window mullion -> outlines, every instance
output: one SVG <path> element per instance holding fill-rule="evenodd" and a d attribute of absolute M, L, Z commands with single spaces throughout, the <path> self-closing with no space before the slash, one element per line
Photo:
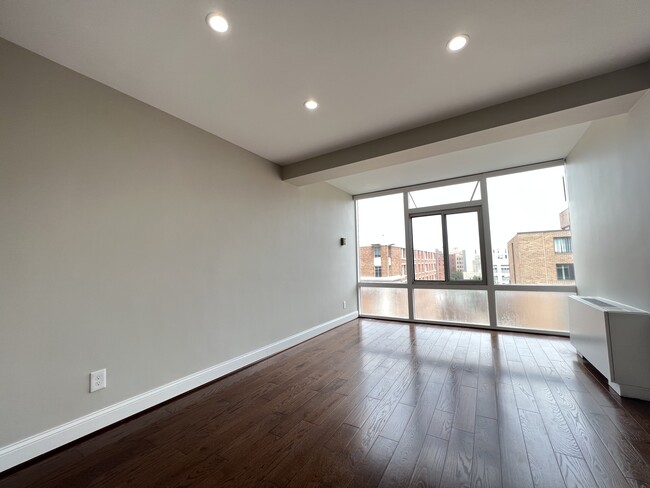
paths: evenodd
<path fill-rule="evenodd" d="M 451 281 L 450 272 L 449 261 L 449 257 L 448 238 L 447 229 L 446 214 L 441 214 L 443 245 L 443 256 L 445 275 L 445 282 L 448 283 Z"/>

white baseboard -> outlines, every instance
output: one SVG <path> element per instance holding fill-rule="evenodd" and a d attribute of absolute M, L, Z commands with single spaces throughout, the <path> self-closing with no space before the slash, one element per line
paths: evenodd
<path fill-rule="evenodd" d="M 358 317 L 358 312 L 352 312 L 240 356 L 195 373 L 66 423 L 4 447 L 0 448 L 0 472 L 8 469 L 131 416 L 253 363 L 287 349 Z"/>
<path fill-rule="evenodd" d="M 630 385 L 619 384 L 614 382 L 610 382 L 609 385 L 617 392 L 619 396 L 623 397 L 632 398 L 638 399 L 646 401 L 650 401 L 650 389 L 642 387 Z"/>

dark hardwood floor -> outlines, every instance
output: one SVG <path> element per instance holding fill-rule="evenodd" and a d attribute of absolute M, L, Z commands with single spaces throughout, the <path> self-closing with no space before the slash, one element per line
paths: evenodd
<path fill-rule="evenodd" d="M 588 364 L 578 358 L 566 338 L 409 324 L 358 319 L 287 351 L 50 454 L 22 468 L 0 475 L 0 487 L 181 487 L 302 487 L 319 486 L 342 487 L 406 486 L 429 487 L 650 487 L 650 404 L 621 398 L 608 390 L 606 383 Z"/>

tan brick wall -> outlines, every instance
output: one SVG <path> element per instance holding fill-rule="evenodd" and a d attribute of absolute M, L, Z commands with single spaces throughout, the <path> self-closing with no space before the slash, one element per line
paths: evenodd
<path fill-rule="evenodd" d="M 381 263 L 381 277 L 389 277 L 402 276 L 402 264 L 406 264 L 406 259 L 402 257 L 402 247 L 396 246 L 380 245 Z M 359 248 L 359 265 L 361 278 L 374 278 L 374 245 L 369 246 L 364 246 Z"/>
<path fill-rule="evenodd" d="M 365 246 L 359 248 L 359 253 L 360 275 L 361 278 L 369 278 L 374 277 L 374 251 L 373 246 Z"/>
<path fill-rule="evenodd" d="M 572 253 L 555 253 L 554 238 L 571 236 L 571 231 L 565 230 L 540 232 L 518 233 L 508 244 L 508 258 L 510 270 L 510 283 L 515 284 L 541 284 L 574 285 L 575 280 L 557 280 L 556 264 L 570 264 L 574 263 Z"/>

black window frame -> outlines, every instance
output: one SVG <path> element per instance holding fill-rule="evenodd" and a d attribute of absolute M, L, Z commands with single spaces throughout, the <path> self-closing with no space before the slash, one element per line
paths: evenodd
<path fill-rule="evenodd" d="M 557 263 L 556 267 L 557 281 L 575 281 L 575 271 L 573 263 Z"/>
<path fill-rule="evenodd" d="M 485 259 L 483 255 L 485 247 L 485 235 L 483 225 L 482 208 L 478 206 L 462 206 L 464 207 L 451 208 L 419 213 L 411 213 L 409 216 L 409 234 L 410 245 L 413 250 L 413 255 L 409 265 L 412 271 L 412 278 L 410 281 L 412 285 L 420 285 L 429 283 L 440 285 L 467 285 L 486 286 L 488 281 Z M 449 252 L 446 217 L 449 215 L 462 213 L 475 213 L 477 217 L 481 263 L 481 280 L 452 280 L 449 262 Z M 441 219 L 443 247 L 443 256 L 444 280 L 422 279 L 418 279 L 417 275 L 415 250 L 413 246 L 413 220 L 422 217 L 441 215 Z"/>

